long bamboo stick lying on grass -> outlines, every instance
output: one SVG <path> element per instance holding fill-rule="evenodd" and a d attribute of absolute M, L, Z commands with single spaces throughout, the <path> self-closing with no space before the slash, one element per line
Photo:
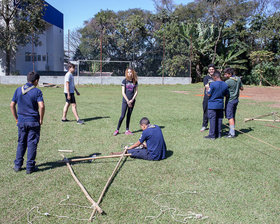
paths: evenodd
<path fill-rule="evenodd" d="M 68 160 L 64 160 L 66 161 L 66 164 L 71 174 L 75 181 L 81 189 L 83 193 L 84 193 L 86 197 L 98 212 L 101 214 L 103 213 L 103 210 L 99 207 L 98 203 L 95 202 L 90 196 L 84 187 L 80 182 L 74 173 L 72 168 Z M 62 156 L 65 158 L 63 155 Z"/>
<path fill-rule="evenodd" d="M 127 154 L 125 154 L 127 150 L 127 148 L 125 148 L 116 166 L 108 180 L 97 202 L 98 206 L 99 205 L 106 191 L 114 176 L 117 171 L 122 160 L 125 156 Z M 89 221 L 92 221 L 94 215 L 95 215 L 97 208 L 98 207 L 95 207 L 90 217 Z"/>
<path fill-rule="evenodd" d="M 121 156 L 128 157 L 132 155 L 130 154 L 123 154 L 125 155 L 119 154 L 121 155 L 110 155 L 106 156 L 92 157 L 81 158 L 75 159 L 70 159 L 69 162 L 76 162 L 83 161 L 92 160 L 101 159 L 112 158 L 116 158 L 123 157 Z"/>

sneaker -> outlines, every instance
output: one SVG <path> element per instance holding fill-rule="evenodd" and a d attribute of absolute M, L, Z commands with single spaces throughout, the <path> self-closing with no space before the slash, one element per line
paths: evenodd
<path fill-rule="evenodd" d="M 26 170 L 26 174 L 32 174 L 33 172 L 37 172 L 39 170 L 38 167 L 34 167 L 34 168 L 30 170 Z"/>
<path fill-rule="evenodd" d="M 204 136 L 205 139 L 215 140 L 215 138 L 208 136 Z"/>
<path fill-rule="evenodd" d="M 235 138 L 237 136 L 229 134 L 224 137 L 228 138 Z"/>
<path fill-rule="evenodd" d="M 77 124 L 84 124 L 84 121 L 79 119 L 77 122 Z"/>
<path fill-rule="evenodd" d="M 13 170 L 16 172 L 18 172 L 22 170 L 22 168 L 20 167 L 13 167 Z"/>
<path fill-rule="evenodd" d="M 68 122 L 70 120 L 66 119 L 62 119 L 61 121 L 64 122 Z"/>
<path fill-rule="evenodd" d="M 117 130 L 115 130 L 113 134 L 113 136 L 115 136 L 119 134 L 119 131 Z"/>
<path fill-rule="evenodd" d="M 130 130 L 126 130 L 125 133 L 125 135 L 133 135 L 133 134 Z"/>
<path fill-rule="evenodd" d="M 206 127 L 202 127 L 200 130 L 200 132 L 202 132 L 206 130 Z"/>

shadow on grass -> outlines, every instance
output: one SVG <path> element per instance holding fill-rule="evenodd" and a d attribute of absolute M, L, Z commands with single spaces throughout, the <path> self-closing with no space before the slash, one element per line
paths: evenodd
<path fill-rule="evenodd" d="M 249 127 L 250 128 L 245 128 L 238 130 L 235 131 L 235 136 L 238 137 L 236 136 L 241 135 L 245 133 L 245 134 L 250 132 L 253 131 L 253 128 Z M 222 124 L 222 136 L 223 136 L 227 135 L 229 131 L 229 127 L 225 126 L 227 125 Z"/>
<path fill-rule="evenodd" d="M 61 167 L 66 166 L 66 163 L 61 160 L 56 160 L 58 161 L 55 161 L 43 163 L 36 165 L 39 169 L 38 172 L 41 172 L 57 168 Z M 109 163 L 116 162 L 115 160 L 111 160 L 109 161 L 105 159 L 101 159 L 96 160 L 88 160 L 72 162 L 69 164 L 74 165 L 78 163 Z M 95 156 L 99 156 L 102 154 L 100 153 L 94 153 L 87 156 L 83 156 L 67 157 L 68 160 L 84 158 L 87 158 Z M 125 158 L 127 158 L 126 156 Z"/>
<path fill-rule="evenodd" d="M 101 119 L 110 118 L 110 116 L 106 116 L 100 117 L 102 116 L 96 116 L 98 117 L 85 118 L 81 120 L 84 120 L 84 122 L 88 122 L 93 120 L 97 120 Z"/>
<path fill-rule="evenodd" d="M 138 130 L 134 131 L 131 133 L 136 133 L 144 131 L 141 129 Z M 158 126 L 162 129 L 164 129 L 166 127 L 164 126 Z"/>

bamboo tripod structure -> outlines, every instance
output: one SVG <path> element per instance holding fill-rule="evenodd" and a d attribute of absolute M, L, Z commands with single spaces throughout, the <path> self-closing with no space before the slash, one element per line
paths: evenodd
<path fill-rule="evenodd" d="M 117 171 L 122 160 L 125 156 L 127 154 L 125 154 L 127 150 L 127 148 L 125 148 L 116 166 L 108 180 L 99 198 L 97 202 L 97 205 L 99 205 L 108 187 Z M 97 210 L 97 207 L 95 207 L 90 217 L 89 221 L 92 221 L 93 217 L 95 214 Z"/>
<path fill-rule="evenodd" d="M 71 174 L 75 181 L 81 189 L 83 193 L 84 193 L 86 197 L 92 205 L 93 209 L 94 208 L 89 220 L 90 221 L 92 221 L 93 218 L 96 213 L 96 211 L 101 214 L 103 213 L 103 211 L 99 206 L 100 202 L 101 202 L 104 195 L 109 186 L 119 167 L 123 158 L 125 158 L 131 156 L 131 154 L 126 153 L 127 150 L 126 147 L 122 154 L 118 155 L 101 156 L 97 157 L 91 157 L 81 158 L 69 160 L 62 154 L 60 155 L 63 157 L 63 161 L 61 162 L 65 162 Z M 94 201 L 88 193 L 84 187 L 80 182 L 74 173 L 74 172 L 71 166 L 70 162 L 75 162 L 100 159 L 105 159 L 108 158 L 120 158 L 116 166 L 108 180 L 97 202 Z"/>
<path fill-rule="evenodd" d="M 256 121 L 260 121 L 275 122 L 280 122 L 280 115 L 279 117 L 278 112 L 271 112 L 271 113 L 263 115 L 261 115 L 256 117 L 250 118 L 246 118 L 245 117 L 244 122 L 253 121 L 253 120 Z M 259 119 L 262 118 L 267 117 L 269 116 L 273 116 L 274 118 L 273 120 L 269 119 Z M 279 119 L 276 119 L 277 118 Z"/>
<path fill-rule="evenodd" d="M 93 206 L 94 206 L 97 210 L 101 215 L 103 212 L 103 211 L 98 205 L 90 196 L 84 187 L 80 182 L 74 173 L 74 172 L 68 160 L 64 160 L 66 161 L 66 164 L 71 174 L 75 181 L 81 189 L 83 193 L 84 193 L 86 197 L 92 205 Z M 65 159 L 64 155 L 61 154 L 61 156 Z"/>

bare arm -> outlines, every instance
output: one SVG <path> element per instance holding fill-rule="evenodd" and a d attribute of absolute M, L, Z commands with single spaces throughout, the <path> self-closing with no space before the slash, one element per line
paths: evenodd
<path fill-rule="evenodd" d="M 136 86 L 135 91 L 133 98 L 129 101 L 132 103 L 135 99 L 137 97 L 138 91 L 138 86 L 137 88 Z"/>
<path fill-rule="evenodd" d="M 66 87 L 67 95 L 67 99 L 70 100 L 70 90 L 69 83 L 70 82 L 66 81 Z"/>
<path fill-rule="evenodd" d="M 16 122 L 18 122 L 18 119 L 16 107 L 16 103 L 12 101 L 10 105 L 10 107 L 12 114 L 15 119 Z"/>
<path fill-rule="evenodd" d="M 125 88 L 126 87 L 122 86 L 122 95 L 126 101 L 126 102 L 130 102 L 129 101 L 125 93 Z"/>
<path fill-rule="evenodd" d="M 74 89 L 77 95 L 79 96 L 80 94 L 78 90 L 77 90 L 75 86 Z"/>
<path fill-rule="evenodd" d="M 131 146 L 127 148 L 127 150 L 135 148 L 141 145 L 141 142 L 139 140 Z"/>
<path fill-rule="evenodd" d="M 43 121 L 45 110 L 45 106 L 43 101 L 39 101 L 41 102 L 38 102 L 39 109 L 40 119 L 40 125 L 44 124 L 43 123 Z"/>

